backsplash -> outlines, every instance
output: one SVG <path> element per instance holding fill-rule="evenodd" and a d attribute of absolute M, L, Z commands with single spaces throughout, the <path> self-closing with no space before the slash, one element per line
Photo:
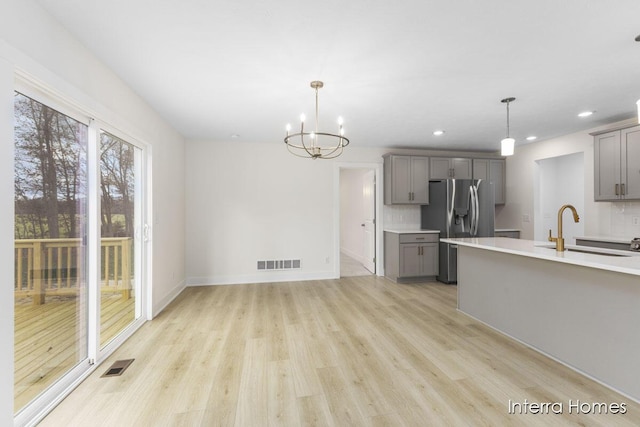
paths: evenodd
<path fill-rule="evenodd" d="M 387 229 L 420 229 L 421 215 L 421 211 L 420 206 L 404 205 L 384 205 L 383 210 L 383 226 Z"/>
<path fill-rule="evenodd" d="M 640 237 L 640 202 L 612 202 L 610 203 L 602 202 L 598 204 L 603 207 L 599 210 L 598 235 L 627 238 Z"/>

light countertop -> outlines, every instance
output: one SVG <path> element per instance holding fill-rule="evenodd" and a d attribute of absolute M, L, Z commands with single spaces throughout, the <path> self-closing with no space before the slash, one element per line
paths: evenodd
<path fill-rule="evenodd" d="M 612 256 L 589 253 L 568 251 L 560 252 L 555 251 L 555 243 L 518 239 L 486 237 L 487 238 L 461 238 L 441 239 L 442 242 L 517 255 L 599 269 L 612 271 L 640 276 L 640 253 L 600 248 L 589 248 L 584 246 L 566 245 L 566 249 L 573 249 L 595 251 L 608 254 L 626 256 Z"/>
<path fill-rule="evenodd" d="M 384 229 L 384 232 L 388 232 L 398 234 L 439 234 L 439 230 L 432 230 L 412 229 L 390 228 L 388 229 Z"/>
<path fill-rule="evenodd" d="M 498 232 L 518 232 L 522 231 L 520 229 L 510 228 L 497 228 L 493 231 Z"/>

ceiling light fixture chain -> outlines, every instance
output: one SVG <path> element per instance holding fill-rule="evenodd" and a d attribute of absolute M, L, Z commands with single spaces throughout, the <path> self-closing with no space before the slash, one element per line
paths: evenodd
<path fill-rule="evenodd" d="M 505 156 L 509 156 L 514 154 L 515 139 L 510 137 L 510 113 L 509 104 L 514 101 L 515 101 L 515 97 L 509 97 L 501 100 L 502 103 L 506 103 L 507 113 L 507 131 L 506 138 L 502 139 L 501 144 L 501 155 Z"/>
<path fill-rule="evenodd" d="M 342 154 L 343 148 L 349 144 L 349 139 L 344 136 L 343 122 L 342 117 L 338 117 L 338 133 L 336 134 L 319 131 L 319 89 L 325 85 L 322 81 L 312 81 L 310 85 L 315 91 L 315 131 L 305 133 L 304 124 L 306 118 L 304 114 L 300 115 L 301 124 L 299 133 L 290 134 L 291 127 L 288 123 L 286 127 L 286 135 L 284 141 L 289 151 L 296 156 L 315 159 L 329 159 L 337 157 Z M 320 145 L 320 135 L 324 141 L 332 141 L 327 145 Z M 300 137 L 300 144 L 296 144 L 297 137 Z"/>

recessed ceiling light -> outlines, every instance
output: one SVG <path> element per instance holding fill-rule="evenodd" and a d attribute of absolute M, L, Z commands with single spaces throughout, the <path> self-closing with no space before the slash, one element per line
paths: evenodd
<path fill-rule="evenodd" d="M 532 136 L 534 135 L 526 137 L 526 140 L 529 141 L 533 141 L 537 139 L 537 136 Z"/>
<path fill-rule="evenodd" d="M 593 114 L 594 114 L 595 111 L 585 111 L 578 114 L 578 117 L 587 117 Z"/>
<path fill-rule="evenodd" d="M 433 133 L 433 135 L 438 136 L 442 135 L 446 132 L 443 130 L 435 130 Z"/>

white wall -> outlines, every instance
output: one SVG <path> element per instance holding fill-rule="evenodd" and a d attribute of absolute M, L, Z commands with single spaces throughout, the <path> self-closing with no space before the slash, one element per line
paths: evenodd
<path fill-rule="evenodd" d="M 538 178 L 534 184 L 539 188 L 535 193 L 534 208 L 535 240 L 544 240 L 548 239 L 548 231 L 552 231 L 553 236 L 557 236 L 557 215 L 559 208 L 566 204 L 574 206 L 580 215 L 584 215 L 584 193 L 585 189 L 584 174 L 584 153 L 576 153 L 537 161 L 536 167 Z M 584 218 L 575 224 L 571 212 L 565 211 L 563 215 L 563 235 L 566 244 L 575 244 L 575 236 L 584 236 Z"/>
<path fill-rule="evenodd" d="M 13 195 L 14 191 L 14 185 L 13 145 L 6 141 L 13 141 L 13 128 L 11 124 L 13 119 L 13 68 L 11 64 L 0 57 L 0 141 L 5 142 L 0 145 L 0 205 L 4 208 L 0 209 L 0 259 L 2 263 L 0 270 L 0 283 L 6 284 L 0 288 L 0 365 L 4 367 L 0 372 L 0 425 L 5 426 L 13 425 L 13 361 L 14 307 L 13 288 L 7 284 L 13 283 L 14 237 L 13 219 L 14 211 Z"/>
<path fill-rule="evenodd" d="M 534 207 L 536 180 L 536 161 L 576 153 L 583 153 L 584 161 L 583 179 L 585 184 L 584 191 L 584 211 L 579 213 L 584 223 L 584 234 L 594 236 L 606 236 L 630 238 L 640 234 L 640 226 L 632 226 L 632 217 L 640 214 L 640 204 L 636 202 L 594 202 L 594 160 L 593 137 L 588 133 L 619 126 L 637 124 L 637 120 L 633 119 L 614 123 L 544 141 L 518 146 L 513 156 L 507 158 L 507 204 L 496 209 L 496 228 L 517 228 L 522 230 L 521 238 L 534 239 Z"/>
<path fill-rule="evenodd" d="M 115 127 L 150 146 L 153 153 L 152 176 L 153 213 L 152 234 L 153 265 L 151 273 L 153 312 L 157 313 L 184 285 L 184 139 L 173 130 L 142 100 L 32 0 L 3 0 L 0 16 L 0 135 L 3 142 L 0 146 L 0 202 L 4 207 L 0 212 L 0 254 L 2 283 L 13 283 L 13 209 L 13 169 L 13 149 L 12 142 L 14 73 L 19 69 Z M 2 286 L 0 292 L 0 361 L 5 368 L 0 373 L 0 425 L 13 425 L 13 382 L 11 378 L 13 353 L 13 293 L 10 286 Z"/>
<path fill-rule="evenodd" d="M 187 161 L 186 180 L 187 227 L 187 269 L 190 283 L 227 283 L 260 282 L 275 280 L 295 280 L 306 277 L 331 277 L 333 272 L 333 206 L 332 191 L 333 179 L 331 162 L 301 159 L 288 153 L 284 145 L 264 144 L 188 142 L 186 152 Z M 283 272 L 258 271 L 256 265 L 257 260 L 275 260 L 279 259 L 302 259 L 302 269 Z"/>

